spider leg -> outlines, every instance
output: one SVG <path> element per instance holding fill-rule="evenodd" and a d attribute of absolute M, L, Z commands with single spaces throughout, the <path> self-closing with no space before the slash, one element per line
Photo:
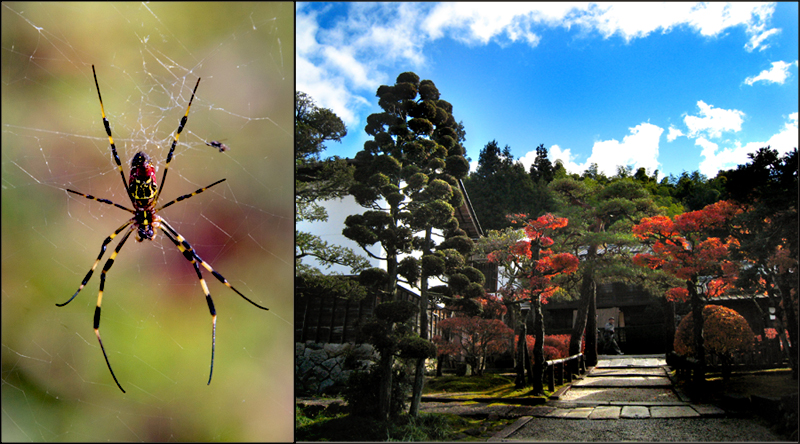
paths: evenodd
<path fill-rule="evenodd" d="M 100 280 L 100 287 L 94 318 L 93 326 L 109 370 L 115 382 L 122 392 L 125 393 L 125 391 L 121 386 L 116 377 L 111 366 L 100 336 L 99 327 L 101 312 L 101 305 L 106 274 L 111 267 L 117 255 L 128 238 L 134 229 L 130 229 L 121 240 L 110 257 L 106 262 L 101 273 Z"/>
<path fill-rule="evenodd" d="M 210 272 L 222 283 L 253 305 L 264 310 L 269 310 L 269 309 L 256 303 L 242 294 L 241 292 L 236 289 L 219 273 L 199 257 L 188 242 L 163 219 L 162 218 L 160 228 L 164 231 L 174 236 L 174 240 L 170 235 L 170 238 L 178 247 L 188 260 L 190 255 L 205 268 Z"/>
<path fill-rule="evenodd" d="M 134 222 L 134 219 L 131 219 L 121 226 L 112 234 L 105 239 L 102 245 L 100 254 L 91 268 L 83 280 L 79 288 L 68 301 L 60 304 L 55 304 L 60 307 L 61 307 L 66 305 L 73 300 L 89 281 L 95 269 L 99 263 L 106 250 L 107 245 L 121 232 L 127 227 Z"/>
<path fill-rule="evenodd" d="M 93 74 L 96 86 L 101 107 L 101 112 L 105 129 L 108 136 L 112 152 L 114 159 L 117 165 L 122 178 L 125 189 L 127 192 L 128 187 L 122 167 L 120 159 L 116 150 L 115 144 L 113 140 L 108 120 L 104 112 L 104 108 L 102 98 L 100 92 L 99 85 L 96 76 L 94 65 L 92 65 Z"/>
<path fill-rule="evenodd" d="M 168 169 L 171 162 L 176 145 L 177 145 L 179 136 L 188 120 L 188 116 L 193 99 L 200 82 L 200 78 L 199 77 L 193 91 L 184 116 L 181 119 L 166 160 L 165 168 L 162 176 L 161 183 L 154 199 L 157 202 L 160 193 L 163 188 Z"/>
<path fill-rule="evenodd" d="M 183 195 L 165 204 L 154 211 L 155 212 L 161 211 L 163 209 L 173 204 L 189 198 L 196 195 L 201 193 L 206 190 L 226 180 L 227 179 L 222 179 L 205 187 L 199 189 L 194 192 Z"/>
<path fill-rule="evenodd" d="M 212 342 L 211 361 L 209 379 L 207 384 L 210 385 L 211 380 L 213 373 L 215 350 L 216 312 L 210 292 L 204 279 L 202 276 L 201 271 L 191 251 L 184 249 L 178 241 L 172 235 L 169 231 L 164 230 L 166 235 L 179 249 L 187 260 L 191 262 L 196 272 L 202 288 L 205 295 L 212 319 Z M 160 223 L 164 223 L 163 218 Z"/>
<path fill-rule="evenodd" d="M 135 213 L 135 211 L 107 199 L 99 198 L 69 189 L 66 189 L 67 191 L 84 197 L 88 199 L 94 200 L 99 202 L 115 206 L 128 212 Z"/>

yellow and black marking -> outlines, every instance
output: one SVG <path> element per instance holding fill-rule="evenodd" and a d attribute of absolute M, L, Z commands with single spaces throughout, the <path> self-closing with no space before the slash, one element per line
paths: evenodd
<path fill-rule="evenodd" d="M 181 119 L 166 160 L 165 168 L 162 177 L 161 184 L 156 195 L 156 201 L 160 193 L 163 188 L 168 169 L 172 160 L 173 154 L 179 138 L 180 134 L 188 120 L 188 116 L 192 102 L 201 79 L 199 77 L 193 91 L 184 116 Z"/>
<path fill-rule="evenodd" d="M 155 169 L 149 156 L 143 152 L 138 152 L 133 158 L 131 163 L 130 182 L 128 191 L 132 198 L 137 209 L 142 208 L 151 207 L 157 194 L 157 189 Z"/>
<path fill-rule="evenodd" d="M 125 391 L 121 386 L 116 377 L 111 366 L 100 336 L 99 329 L 101 310 L 101 306 L 106 276 L 107 272 L 113 265 L 115 259 L 124 244 L 133 230 L 129 230 L 121 240 L 110 257 L 105 264 L 100 276 L 100 286 L 95 313 L 94 318 L 93 326 L 108 367 L 117 386 L 125 393 Z"/>
<path fill-rule="evenodd" d="M 205 268 L 215 276 L 219 281 L 238 294 L 253 305 L 264 310 L 269 310 L 269 309 L 256 303 L 245 296 L 231 285 L 221 274 L 216 271 L 196 254 L 190 244 L 165 221 L 162 220 L 162 226 L 159 228 L 172 236 L 168 236 L 176 245 L 186 258 L 194 263 L 195 259 Z"/>
<path fill-rule="evenodd" d="M 64 303 L 55 305 L 59 306 L 63 306 L 71 302 L 84 287 L 91 277 L 94 271 L 101 260 L 106 250 L 107 245 L 123 230 L 135 221 L 131 219 L 121 226 L 111 235 L 106 238 L 102 244 L 101 251 L 93 265 L 83 280 L 80 286 L 70 299 Z"/>
<path fill-rule="evenodd" d="M 173 204 L 189 198 L 203 192 L 212 187 L 216 185 L 225 181 L 227 179 L 222 179 L 205 187 L 199 189 L 191 193 L 186 194 L 179 197 L 167 203 L 155 210 L 157 212 L 162 210 L 172 205 Z"/>
<path fill-rule="evenodd" d="M 127 183 L 124 174 L 119 156 L 118 156 L 111 132 L 109 122 L 105 115 L 103 103 L 97 79 L 94 65 L 92 65 L 93 74 L 96 87 L 101 107 L 101 111 L 104 127 L 106 132 L 108 136 L 114 159 L 120 173 L 126 190 L 128 189 Z"/>

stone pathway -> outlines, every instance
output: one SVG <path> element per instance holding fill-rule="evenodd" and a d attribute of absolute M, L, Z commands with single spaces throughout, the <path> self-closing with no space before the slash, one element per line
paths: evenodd
<path fill-rule="evenodd" d="M 682 393 L 676 392 L 667 372 L 666 362 L 663 356 L 602 356 L 595 367 L 582 379 L 573 383 L 570 389 L 548 405 L 556 408 L 545 416 L 555 418 L 604 420 L 626 418 L 634 419 L 649 418 L 685 418 L 705 416 L 722 416 L 725 412 L 716 406 L 692 404 Z"/>
<path fill-rule="evenodd" d="M 663 355 L 639 355 L 635 356 L 600 356 L 597 366 L 581 379 L 576 381 L 564 392 L 557 392 L 546 405 L 531 407 L 524 413 L 518 408 L 509 412 L 521 414 L 519 420 L 494 436 L 489 441 L 501 441 L 514 438 L 514 434 L 535 418 L 544 418 L 563 421 L 580 420 L 612 421 L 617 420 L 653 420 L 687 418 L 718 418 L 726 415 L 723 410 L 713 405 L 692 404 L 687 396 L 676 390 L 668 376 L 668 369 Z"/>

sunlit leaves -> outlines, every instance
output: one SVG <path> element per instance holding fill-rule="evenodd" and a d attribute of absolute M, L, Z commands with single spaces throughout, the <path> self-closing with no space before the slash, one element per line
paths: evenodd
<path fill-rule="evenodd" d="M 553 245 L 554 241 L 550 236 L 557 230 L 567 226 L 568 220 L 548 213 L 538 218 L 524 221 L 524 227 L 525 239 L 515 240 L 509 237 L 495 244 L 495 249 L 487 254 L 487 259 L 492 262 L 496 262 L 512 275 L 510 281 L 520 283 L 526 294 L 540 298 L 542 302 L 546 303 L 548 298 L 558 289 L 552 285 L 552 279 L 555 275 L 574 273 L 578 268 L 578 258 L 569 253 L 561 253 L 555 254 L 547 248 Z M 523 223 L 523 215 L 509 215 L 510 221 L 514 224 Z M 520 293 L 516 289 L 510 293 Z"/>
<path fill-rule="evenodd" d="M 720 277 L 725 276 L 728 282 L 734 279 L 738 267 L 728 259 L 730 247 L 737 245 L 737 241 L 731 236 L 719 237 L 713 235 L 724 235 L 733 217 L 742 210 L 727 201 L 719 201 L 700 210 L 678 215 L 672 219 L 662 215 L 646 218 L 632 228 L 634 235 L 650 245 L 652 252 L 636 254 L 633 260 L 634 264 L 654 269 L 661 269 L 681 279 L 694 280 L 699 276 L 708 275 Z M 727 289 L 727 286 L 718 286 L 716 290 Z"/>

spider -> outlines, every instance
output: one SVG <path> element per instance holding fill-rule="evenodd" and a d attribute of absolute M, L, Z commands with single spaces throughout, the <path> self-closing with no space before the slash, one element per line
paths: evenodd
<path fill-rule="evenodd" d="M 131 162 L 129 184 L 126 180 L 112 136 L 108 120 L 106 117 L 94 66 L 92 65 L 93 74 L 99 98 L 104 127 L 109 139 L 111 150 L 133 209 L 124 206 L 111 201 L 69 189 L 66 191 L 131 212 L 133 216 L 103 241 L 100 253 L 78 289 L 70 299 L 64 303 L 55 305 L 60 307 L 65 306 L 75 298 L 88 282 L 104 254 L 109 243 L 127 228 L 126 232 L 103 267 L 100 277 L 99 293 L 95 310 L 93 326 L 107 365 L 116 385 L 125 393 L 114 373 L 102 342 L 99 330 L 101 306 L 106 275 L 124 244 L 132 232 L 136 231 L 136 240 L 140 242 L 154 239 L 160 229 L 194 267 L 204 293 L 212 319 L 212 346 L 210 371 L 208 385 L 210 385 L 214 362 L 216 322 L 216 311 L 207 285 L 201 273 L 200 265 L 210 272 L 215 278 L 253 305 L 264 310 L 268 310 L 245 296 L 231 285 L 223 276 L 202 260 L 193 248 L 169 223 L 156 213 L 176 203 L 201 193 L 227 179 L 222 179 L 198 190 L 178 197 L 157 208 L 156 204 L 161 193 L 179 136 L 187 121 L 190 108 L 200 82 L 198 78 L 185 113 L 181 119 L 168 154 L 160 186 L 157 185 L 155 168 L 149 156 L 143 152 L 137 152 Z"/>

